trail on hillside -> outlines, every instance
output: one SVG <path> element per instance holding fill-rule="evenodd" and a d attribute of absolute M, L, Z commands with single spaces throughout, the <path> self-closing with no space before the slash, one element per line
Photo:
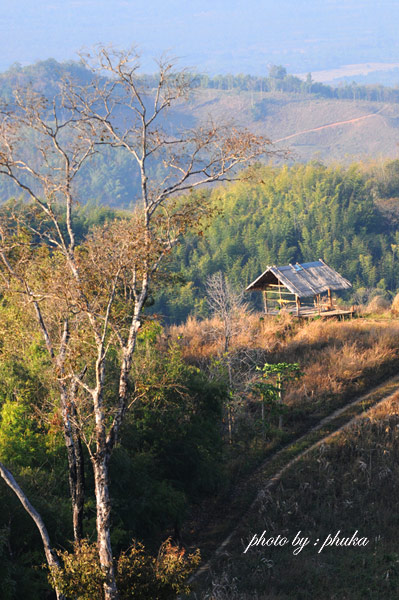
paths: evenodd
<path fill-rule="evenodd" d="M 213 553 L 212 557 L 194 573 L 190 581 L 194 581 L 209 570 L 213 561 L 224 553 L 234 537 L 240 530 L 247 515 L 254 510 L 266 491 L 276 484 L 289 468 L 309 453 L 360 419 L 365 418 L 370 410 L 390 400 L 399 393 L 399 375 L 389 378 L 384 382 L 348 404 L 334 411 L 302 435 L 288 444 L 264 461 L 256 470 L 255 475 L 259 483 L 259 490 L 255 498 L 237 520 L 236 524 L 229 534 Z M 356 407 L 361 407 L 361 411 L 356 414 Z M 341 423 L 347 412 L 348 419 Z M 295 448 L 304 448 L 295 452 Z M 315 439 L 319 431 L 320 437 Z M 322 429 L 328 429 L 325 434 Z M 366 404 L 368 409 L 363 410 Z M 283 455 L 287 455 L 285 461 Z M 234 491 L 239 493 L 240 489 Z M 355 415 L 351 416 L 354 411 Z"/>
<path fill-rule="evenodd" d="M 348 120 L 335 122 L 330 124 L 324 125 L 311 129 L 301 131 L 287 136 L 273 141 L 273 143 L 276 143 L 288 140 L 301 135 L 339 126 L 343 125 L 350 124 L 363 120 L 380 115 L 380 113 L 385 109 L 384 105 L 379 111 Z"/>

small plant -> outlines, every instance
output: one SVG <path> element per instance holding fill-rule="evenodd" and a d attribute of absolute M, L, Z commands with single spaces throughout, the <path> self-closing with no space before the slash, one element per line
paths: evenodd
<path fill-rule="evenodd" d="M 262 372 L 260 379 L 254 384 L 253 388 L 258 391 L 261 397 L 261 407 L 262 423 L 265 428 L 265 407 L 267 407 L 272 415 L 278 414 L 279 418 L 279 429 L 282 429 L 282 418 L 284 410 L 283 397 L 287 384 L 293 381 L 300 379 L 303 375 L 298 363 L 281 363 L 273 364 L 265 363 L 262 368 L 257 367 L 257 370 Z"/>

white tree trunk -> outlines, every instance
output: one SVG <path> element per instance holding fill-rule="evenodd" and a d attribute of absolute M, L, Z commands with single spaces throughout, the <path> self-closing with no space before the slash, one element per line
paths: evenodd
<path fill-rule="evenodd" d="M 48 533 L 44 523 L 40 515 L 32 505 L 23 491 L 17 483 L 8 469 L 0 462 L 0 475 L 17 496 L 25 509 L 35 523 L 41 536 L 48 565 L 51 569 L 59 569 L 60 565 L 56 555 L 52 549 Z M 60 592 L 56 589 L 57 600 L 66 600 L 64 595 L 59 593 Z"/>
<path fill-rule="evenodd" d="M 97 513 L 96 518 L 97 538 L 99 557 L 101 566 L 106 576 L 106 581 L 104 585 L 104 596 L 105 600 L 117 600 L 119 596 L 116 585 L 111 543 L 111 504 L 109 490 L 108 464 L 109 459 L 106 453 L 93 457 L 93 467 L 95 483 L 96 505 Z"/>

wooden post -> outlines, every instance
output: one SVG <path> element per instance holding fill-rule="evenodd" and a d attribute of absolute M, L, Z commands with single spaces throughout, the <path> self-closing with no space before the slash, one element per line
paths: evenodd
<path fill-rule="evenodd" d="M 329 304 L 331 311 L 333 308 L 332 297 L 331 290 L 332 289 L 328 288 L 328 294 Z"/>
<path fill-rule="evenodd" d="M 263 291 L 264 310 L 265 314 L 268 314 L 268 310 L 267 295 L 267 291 Z"/>
<path fill-rule="evenodd" d="M 298 296 L 296 296 L 296 311 L 298 317 L 300 313 L 300 300 Z"/>
<path fill-rule="evenodd" d="M 281 375 L 282 374 L 278 373 L 277 378 L 277 386 L 279 391 L 278 392 L 279 401 L 280 407 L 282 404 L 282 389 L 281 391 L 282 384 L 281 379 Z M 283 417 L 281 413 L 279 416 L 279 422 L 278 426 L 281 431 L 283 424 Z"/>

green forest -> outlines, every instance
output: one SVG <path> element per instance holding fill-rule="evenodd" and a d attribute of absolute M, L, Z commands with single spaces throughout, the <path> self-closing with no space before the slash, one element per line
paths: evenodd
<path fill-rule="evenodd" d="M 211 215 L 206 216 L 201 223 L 201 235 L 188 233 L 169 258 L 167 265 L 169 284 L 165 281 L 152 289 L 148 310 L 156 314 L 167 324 L 184 321 L 190 313 L 204 317 L 209 314 L 206 299 L 206 279 L 221 270 L 236 289 L 245 289 L 267 266 L 306 262 L 321 258 L 352 282 L 353 291 L 345 296 L 345 301 L 357 304 L 365 302 L 377 292 L 392 300 L 399 287 L 398 265 L 399 257 L 399 160 L 376 163 L 355 163 L 346 168 L 338 165 L 327 166 L 317 162 L 280 167 L 257 165 L 240 174 L 240 181 L 192 193 L 198 203 L 211 207 Z M 93 201 L 80 206 L 73 217 L 78 239 L 83 239 L 92 226 L 124 217 L 128 212 L 124 209 L 103 206 Z M 260 299 L 255 293 L 247 300 L 260 309 Z M 93 166 L 93 173 L 101 173 Z"/>
<path fill-rule="evenodd" d="M 188 237 L 173 255 L 170 267 L 183 283 L 156 293 L 154 310 L 172 322 L 185 319 L 193 312 L 200 316 L 206 316 L 205 283 L 208 276 L 221 270 L 237 289 L 243 289 L 270 265 L 278 265 L 322 259 L 352 282 L 355 291 L 345 299 L 355 304 L 365 302 L 377 290 L 392 298 L 399 286 L 399 233 L 398 229 L 399 187 L 399 161 L 389 161 L 379 164 L 354 164 L 346 168 L 339 166 L 326 166 L 317 162 L 289 167 L 257 166 L 242 174 L 241 181 L 203 193 L 218 211 L 206 224 L 202 237 Z M 260 308 L 259 295 L 253 294 L 252 302 Z"/>

